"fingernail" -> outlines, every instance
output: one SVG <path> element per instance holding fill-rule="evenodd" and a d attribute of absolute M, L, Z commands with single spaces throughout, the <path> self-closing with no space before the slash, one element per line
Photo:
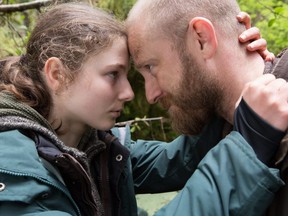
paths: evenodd
<path fill-rule="evenodd" d="M 240 35 L 240 37 L 243 41 L 244 40 L 246 39 L 246 35 Z"/>

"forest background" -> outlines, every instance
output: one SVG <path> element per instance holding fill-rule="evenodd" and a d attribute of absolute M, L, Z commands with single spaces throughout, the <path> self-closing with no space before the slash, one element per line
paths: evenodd
<path fill-rule="evenodd" d="M 30 34 L 40 13 L 44 11 L 48 5 L 61 3 L 64 1 L 68 2 L 70 0 L 40 0 L 36 1 L 28 0 L 0 0 L 0 57 L 15 55 L 20 55 L 25 52 L 25 45 Z M 145 98 L 144 90 L 144 82 L 141 76 L 133 68 L 129 74 L 129 79 L 135 92 L 135 100 L 126 104 L 122 117 L 118 118 L 118 122 L 127 122 L 131 125 L 132 139 L 155 139 L 169 141 L 173 139 L 176 135 L 171 129 L 169 121 L 165 112 L 157 105 L 148 105 Z M 252 21 L 252 25 L 257 27 L 261 30 L 262 36 L 267 40 L 269 50 L 276 54 L 284 48 L 288 46 L 288 0 L 238 0 L 242 11 L 246 11 L 251 15 Z M 90 4 L 104 9 L 115 15 L 118 19 L 125 20 L 126 16 L 136 0 L 85 0 Z"/>
<path fill-rule="evenodd" d="M 38 16 L 50 5 L 64 2 L 69 2 L 69 0 L 39 0 L 35 1 L 29 0 L 0 0 L 0 58 L 8 56 L 20 55 L 25 53 L 25 45 L 34 26 Z M 123 122 L 131 124 L 132 139 L 155 139 L 169 141 L 173 139 L 176 135 L 171 128 L 169 121 L 166 114 L 160 107 L 153 105 L 148 105 L 145 98 L 144 89 L 144 81 L 140 75 L 132 68 L 129 74 L 129 79 L 135 92 L 135 97 L 134 101 L 127 103 L 123 114 L 118 120 L 118 125 L 123 125 Z M 258 27 L 261 31 L 262 37 L 266 39 L 268 44 L 268 49 L 275 54 L 279 53 L 283 48 L 288 47 L 288 0 L 238 0 L 241 10 L 249 13 L 252 20 L 252 26 Z M 115 15 L 118 19 L 125 20 L 126 16 L 136 0 L 85 0 L 90 4 L 104 9 Z M 138 196 L 138 200 L 141 206 L 147 209 L 149 215 L 151 214 L 173 197 L 175 193 L 162 194 L 153 199 L 149 196 Z"/>

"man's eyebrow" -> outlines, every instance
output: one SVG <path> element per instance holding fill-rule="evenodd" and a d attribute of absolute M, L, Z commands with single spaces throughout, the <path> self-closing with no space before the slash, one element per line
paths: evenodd
<path fill-rule="evenodd" d="M 130 63 L 131 61 L 131 66 L 132 66 L 137 69 L 141 68 L 143 65 L 143 63 L 139 62 L 141 63 L 136 63 L 132 57 L 131 56 L 131 60 Z"/>
<path fill-rule="evenodd" d="M 141 63 L 134 63 L 135 68 L 138 69 L 142 68 L 144 64 L 140 62 Z"/>

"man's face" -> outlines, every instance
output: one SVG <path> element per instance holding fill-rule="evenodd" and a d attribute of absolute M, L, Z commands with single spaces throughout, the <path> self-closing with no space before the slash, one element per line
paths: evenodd
<path fill-rule="evenodd" d="M 167 109 L 172 119 L 172 124 L 174 129 L 181 133 L 188 134 L 198 134 L 209 121 L 215 111 L 215 106 L 221 97 L 218 88 L 218 84 L 213 77 L 210 77 L 209 72 L 194 60 L 184 46 L 179 48 L 169 40 L 162 37 L 144 38 L 145 34 L 135 34 L 134 32 L 128 36 L 129 44 L 129 48 L 136 67 L 145 79 L 145 86 L 146 98 L 150 104 L 159 102 L 162 107 Z"/>
<path fill-rule="evenodd" d="M 182 70 L 182 77 L 178 85 L 178 89 L 173 92 L 170 97 L 163 97 L 159 102 L 165 106 L 166 103 L 175 104 L 169 112 L 171 116 L 174 128 L 181 133 L 193 135 L 200 133 L 205 125 L 211 120 L 220 104 L 221 98 L 221 90 L 220 85 L 214 77 L 210 75 L 209 71 L 198 63 L 188 52 L 184 46 L 179 58 L 180 58 Z"/>

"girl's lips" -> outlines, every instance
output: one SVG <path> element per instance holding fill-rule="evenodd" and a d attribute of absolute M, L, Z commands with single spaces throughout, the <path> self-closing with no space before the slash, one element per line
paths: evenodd
<path fill-rule="evenodd" d="M 112 116 L 116 118 L 120 116 L 121 115 L 121 111 L 111 111 L 111 114 L 114 115 Z"/>

